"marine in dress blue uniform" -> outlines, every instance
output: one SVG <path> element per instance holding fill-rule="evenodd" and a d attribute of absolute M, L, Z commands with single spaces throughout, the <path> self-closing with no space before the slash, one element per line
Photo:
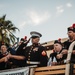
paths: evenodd
<path fill-rule="evenodd" d="M 25 48 L 24 50 L 25 52 L 24 53 L 26 60 L 26 66 L 36 65 L 39 66 L 47 66 L 47 63 L 48 59 L 47 54 L 45 50 L 45 47 L 44 47 L 39 44 L 40 37 L 42 36 L 40 33 L 34 31 L 30 32 L 31 35 L 32 45 Z M 35 40 L 35 42 L 32 41 Z"/>

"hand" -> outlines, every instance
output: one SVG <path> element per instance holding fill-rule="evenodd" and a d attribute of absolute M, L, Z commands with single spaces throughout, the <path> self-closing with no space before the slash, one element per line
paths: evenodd
<path fill-rule="evenodd" d="M 63 57 L 63 53 L 62 55 L 61 53 L 57 55 L 56 58 L 59 59 Z"/>
<path fill-rule="evenodd" d="M 52 61 L 51 66 L 57 65 L 57 62 L 53 62 Z"/>
<path fill-rule="evenodd" d="M 72 53 L 75 54 L 75 50 L 73 50 Z"/>
<path fill-rule="evenodd" d="M 8 59 L 12 58 L 12 55 L 10 53 L 6 56 Z"/>
<path fill-rule="evenodd" d="M 4 62 L 7 62 L 8 60 L 8 58 L 6 56 Z"/>
<path fill-rule="evenodd" d="M 64 51 L 63 49 L 61 53 L 64 54 L 68 54 L 68 50 L 64 49 Z"/>
<path fill-rule="evenodd" d="M 3 57 L 2 59 L 1 57 L 2 62 L 7 62 L 8 61 L 7 57 Z"/>

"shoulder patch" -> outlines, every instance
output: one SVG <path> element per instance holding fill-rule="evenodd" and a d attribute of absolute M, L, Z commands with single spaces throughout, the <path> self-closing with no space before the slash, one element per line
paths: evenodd
<path fill-rule="evenodd" d="M 42 56 L 46 56 L 47 55 L 45 51 L 42 51 Z"/>

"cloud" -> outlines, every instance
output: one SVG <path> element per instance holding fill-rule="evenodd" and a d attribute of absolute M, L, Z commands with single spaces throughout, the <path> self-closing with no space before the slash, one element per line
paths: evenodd
<path fill-rule="evenodd" d="M 4 8 L 5 6 L 6 5 L 0 4 L 0 9 Z"/>
<path fill-rule="evenodd" d="M 41 24 L 45 22 L 51 17 L 50 13 L 46 11 L 44 12 L 39 12 L 41 13 L 34 11 L 30 10 L 32 11 L 27 11 L 27 14 L 24 15 L 27 17 L 25 21 L 24 19 L 20 24 L 19 27 L 21 30 L 27 25 L 31 25 L 36 26 Z"/>
<path fill-rule="evenodd" d="M 70 8 L 71 6 L 72 8 L 72 4 L 71 3 L 67 3 L 66 6 Z"/>
<path fill-rule="evenodd" d="M 59 5 L 61 6 L 57 6 L 56 9 L 56 16 L 57 16 L 61 15 L 64 11 L 64 9 L 65 9 L 63 5 Z M 71 9 L 72 5 L 71 3 L 67 3 L 66 5 L 69 9 L 70 7 Z"/>
<path fill-rule="evenodd" d="M 21 29 L 23 29 L 27 23 L 25 21 L 23 22 L 19 25 L 20 30 Z"/>
<path fill-rule="evenodd" d="M 58 6 L 56 8 L 56 16 L 58 16 L 64 12 L 64 9 L 62 5 Z"/>
<path fill-rule="evenodd" d="M 35 11 L 31 11 L 28 13 L 29 21 L 30 22 L 34 25 L 35 25 L 35 26 L 40 24 L 46 21 L 50 18 L 50 16 L 49 12 L 45 11 L 46 12 L 39 13 Z"/>

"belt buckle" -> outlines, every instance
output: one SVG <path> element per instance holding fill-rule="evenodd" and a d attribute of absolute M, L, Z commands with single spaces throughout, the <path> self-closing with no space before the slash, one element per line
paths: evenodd
<path fill-rule="evenodd" d="M 29 65 L 30 63 L 30 61 L 26 61 L 28 62 Z"/>

